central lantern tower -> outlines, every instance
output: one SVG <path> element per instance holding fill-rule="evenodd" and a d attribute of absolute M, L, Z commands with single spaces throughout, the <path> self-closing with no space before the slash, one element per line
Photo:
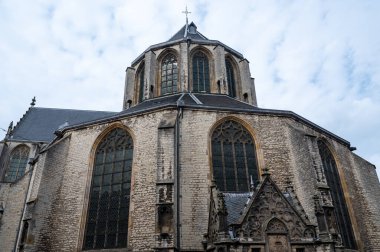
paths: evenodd
<path fill-rule="evenodd" d="M 148 99 L 182 92 L 224 94 L 255 106 L 257 105 L 254 82 L 250 75 L 249 66 L 249 62 L 238 52 L 218 41 L 208 39 L 197 30 L 197 26 L 192 22 L 182 27 L 179 31 L 166 42 L 161 43 L 151 46 L 146 50 L 136 59 L 132 63 L 131 67 L 127 67 L 125 86 L 123 109 L 127 109 Z"/>

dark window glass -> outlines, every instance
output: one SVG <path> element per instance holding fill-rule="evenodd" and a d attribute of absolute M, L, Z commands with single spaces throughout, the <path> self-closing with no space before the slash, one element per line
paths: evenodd
<path fill-rule="evenodd" d="M 178 75 L 178 67 L 176 58 L 174 54 L 170 53 L 165 56 L 166 57 L 162 60 L 161 69 L 161 95 L 168 94 L 176 93 L 177 91 Z"/>
<path fill-rule="evenodd" d="M 249 191 L 251 176 L 254 182 L 258 179 L 258 174 L 256 156 L 254 142 L 251 135 L 249 133 L 242 125 L 232 120 L 228 120 L 215 129 L 212 136 L 212 151 L 213 173 L 213 177 L 218 187 L 221 191 L 240 191 L 245 192 Z"/>
<path fill-rule="evenodd" d="M 319 151 L 327 183 L 330 188 L 332 198 L 334 207 L 334 210 L 338 226 L 339 232 L 342 238 L 344 246 L 348 248 L 355 249 L 356 247 L 351 223 L 343 192 L 341 185 L 340 180 L 335 161 L 331 153 L 326 145 L 323 141 L 318 141 Z"/>
<path fill-rule="evenodd" d="M 143 63 L 141 67 L 139 69 L 138 75 L 139 91 L 139 102 L 142 102 L 144 97 L 144 76 L 145 64 Z"/>
<path fill-rule="evenodd" d="M 192 61 L 193 67 L 193 92 L 204 92 L 209 93 L 210 91 L 210 85 L 209 66 L 209 62 L 207 57 L 204 53 L 200 52 L 196 52 L 193 57 Z"/>
<path fill-rule="evenodd" d="M 226 66 L 227 78 L 228 88 L 228 92 L 229 96 L 234 97 L 236 97 L 236 93 L 235 80 L 233 68 L 231 63 L 230 60 L 227 59 L 225 62 Z"/>
<path fill-rule="evenodd" d="M 132 162 L 133 150 L 133 144 L 131 136 L 124 130 L 117 128 L 108 133 L 99 145 L 96 152 L 89 203 L 84 245 L 84 249 L 97 249 L 126 247 L 128 230 L 128 224 L 129 204 Z"/>
<path fill-rule="evenodd" d="M 8 182 L 13 182 L 24 175 L 28 160 L 29 156 L 29 149 L 26 145 L 22 145 L 17 147 L 11 153 L 7 171 L 5 175 L 5 181 Z"/>

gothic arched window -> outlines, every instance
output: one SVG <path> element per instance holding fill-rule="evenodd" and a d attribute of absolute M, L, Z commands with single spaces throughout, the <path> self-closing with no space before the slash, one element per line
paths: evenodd
<path fill-rule="evenodd" d="M 318 141 L 319 154 L 321 158 L 324 171 L 328 186 L 329 186 L 333 202 L 336 219 L 339 231 L 342 237 L 342 240 L 345 247 L 355 249 L 356 247 L 354 236 L 350 219 L 343 192 L 338 172 L 335 161 L 332 154 L 329 149 L 323 141 Z"/>
<path fill-rule="evenodd" d="M 108 133 L 100 143 L 96 151 L 91 185 L 85 236 L 84 249 L 91 249 L 114 248 L 126 247 L 127 243 L 130 194 L 131 177 L 133 153 L 133 141 L 128 132 L 120 128 L 116 128 Z"/>
<path fill-rule="evenodd" d="M 142 102 L 144 97 L 144 75 L 145 65 L 146 64 L 142 63 L 137 74 L 138 78 L 139 92 L 138 102 Z"/>
<path fill-rule="evenodd" d="M 225 62 L 226 66 L 227 78 L 228 88 L 228 92 L 229 96 L 234 97 L 236 97 L 236 88 L 234 72 L 232 64 L 230 60 L 228 59 L 227 58 Z"/>
<path fill-rule="evenodd" d="M 217 186 L 222 191 L 241 191 L 246 192 L 250 190 L 251 177 L 255 183 L 258 179 L 258 174 L 255 145 L 254 141 L 247 129 L 237 122 L 232 120 L 227 120 L 215 129 L 212 135 L 212 154 L 213 176 Z"/>
<path fill-rule="evenodd" d="M 176 93 L 177 91 L 178 75 L 178 69 L 177 60 L 174 54 L 170 53 L 166 55 L 162 61 L 161 68 L 161 95 L 168 94 Z"/>
<path fill-rule="evenodd" d="M 207 56 L 203 53 L 199 51 L 194 54 L 194 55 L 192 59 L 193 75 L 193 92 L 204 92 L 209 93 L 210 91 L 210 85 L 209 66 L 209 62 Z"/>
<path fill-rule="evenodd" d="M 17 147 L 11 152 L 11 153 L 7 171 L 5 177 L 5 181 L 8 182 L 13 182 L 24 175 L 28 160 L 29 156 L 29 149 L 30 148 L 25 145 L 21 145 Z"/>

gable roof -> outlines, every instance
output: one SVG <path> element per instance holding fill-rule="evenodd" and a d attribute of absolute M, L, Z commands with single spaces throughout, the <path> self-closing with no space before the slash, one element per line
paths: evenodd
<path fill-rule="evenodd" d="M 208 38 L 207 38 L 199 32 L 197 31 L 197 27 L 192 21 L 189 25 L 185 25 L 175 34 L 167 41 L 175 41 L 181 39 L 188 38 L 198 40 L 208 40 Z"/>
<path fill-rule="evenodd" d="M 87 122 L 102 118 L 116 114 L 116 112 L 96 111 L 84 110 L 62 109 L 50 108 L 30 107 L 17 124 L 12 131 L 10 138 L 7 140 L 20 141 L 45 142 L 51 142 L 55 138 L 54 132 L 61 127 Z"/>
<path fill-rule="evenodd" d="M 309 221 L 303 215 L 297 208 L 294 204 L 294 200 L 291 195 L 286 193 L 282 193 L 274 181 L 271 179 L 269 174 L 264 174 L 265 177 L 258 189 L 254 194 L 248 201 L 243 209 L 239 218 L 234 224 L 238 224 L 240 225 L 244 222 L 248 215 L 254 205 L 261 205 L 262 198 L 266 193 L 265 189 L 269 188 L 279 196 L 277 202 L 282 202 L 286 205 L 282 206 L 285 208 L 289 207 L 298 217 L 305 225 L 310 225 Z M 271 204 L 268 201 L 267 204 Z"/>

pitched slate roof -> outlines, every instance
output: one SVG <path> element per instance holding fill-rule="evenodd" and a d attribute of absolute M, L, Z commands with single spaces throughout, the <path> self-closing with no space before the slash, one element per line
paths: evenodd
<path fill-rule="evenodd" d="M 24 115 L 13 129 L 10 140 L 23 141 L 46 142 L 52 141 L 55 137 L 54 132 L 61 127 L 87 122 L 102 118 L 116 114 L 116 112 L 81 110 L 63 109 L 49 108 L 31 107 Z"/>
<path fill-rule="evenodd" d="M 69 129 L 82 128 L 95 123 L 101 123 L 108 122 L 129 116 L 156 111 L 161 109 L 176 108 L 182 107 L 183 108 L 208 110 L 219 111 L 224 111 L 242 113 L 247 113 L 271 115 L 277 116 L 288 117 L 307 125 L 318 131 L 322 132 L 332 137 L 344 145 L 350 148 L 350 143 L 344 139 L 334 134 L 310 121 L 291 111 L 270 109 L 265 109 L 254 106 L 223 94 L 190 93 L 179 93 L 175 94 L 148 99 L 134 106 L 119 113 L 110 114 L 108 117 L 100 118 L 90 122 L 84 121 L 76 124 L 70 123 L 71 124 L 60 131 L 63 132 Z"/>
<path fill-rule="evenodd" d="M 208 40 L 206 37 L 197 31 L 197 27 L 192 21 L 189 25 L 185 25 L 175 34 L 167 41 L 174 41 L 185 38 L 189 38 L 197 40 Z"/>
<path fill-rule="evenodd" d="M 227 223 L 228 225 L 237 223 L 241 215 L 244 208 L 248 202 L 251 196 L 252 198 L 252 193 L 246 192 L 244 193 L 223 193 L 225 203 L 227 210 L 228 215 L 227 216 Z"/>

